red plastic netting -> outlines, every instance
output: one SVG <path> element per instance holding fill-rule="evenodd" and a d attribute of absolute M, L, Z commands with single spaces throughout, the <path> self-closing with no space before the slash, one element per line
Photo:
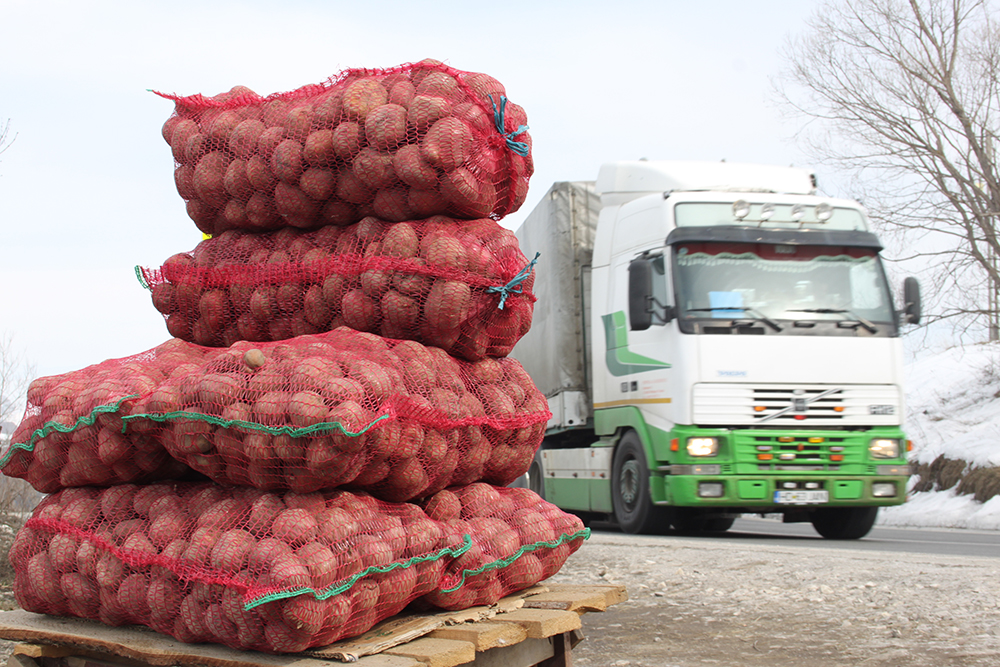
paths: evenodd
<path fill-rule="evenodd" d="M 528 470 L 550 415 L 546 400 L 516 360 L 487 358 L 474 363 L 457 360 L 440 349 L 341 328 L 331 332 L 270 343 L 238 343 L 229 348 L 206 348 L 174 339 L 146 353 L 101 364 L 61 376 L 42 378 L 31 385 L 27 412 L 0 462 L 5 475 L 25 478 L 39 491 L 50 492 L 66 486 L 69 464 L 92 486 L 133 480 L 114 476 L 119 464 L 132 471 L 141 447 L 169 452 L 174 459 L 220 483 L 307 492 L 349 486 L 395 502 L 423 497 L 446 487 L 481 481 L 506 485 Z M 89 385 L 97 387 L 90 399 L 63 403 L 68 388 Z"/>
<path fill-rule="evenodd" d="M 488 75 L 461 71 L 430 59 L 389 69 L 349 69 L 322 83 L 263 97 L 241 86 L 213 97 L 164 95 L 175 102 L 175 111 L 162 128 L 176 161 L 175 180 L 179 194 L 186 200 L 188 213 L 202 231 L 214 235 L 228 229 L 263 231 L 288 226 L 309 229 L 331 224 L 349 225 L 371 215 L 394 222 L 445 214 L 460 218 L 500 218 L 518 209 L 525 199 L 533 168 L 524 110 L 507 100 L 503 85 Z"/>
<path fill-rule="evenodd" d="M 460 225 L 454 219 L 438 216 L 429 220 L 389 223 L 370 218 L 348 227 L 328 226 L 310 233 L 290 228 L 264 235 L 231 230 L 199 244 L 192 252 L 174 255 L 158 270 L 142 269 L 142 277 L 151 290 L 154 305 L 165 317 L 170 335 L 207 346 L 228 346 L 239 340 L 269 341 L 332 330 L 342 325 L 396 339 L 407 339 L 442 348 L 453 355 L 469 360 L 506 356 L 530 326 L 534 303 L 532 266 L 521 251 L 513 233 L 487 218 Z"/>
<path fill-rule="evenodd" d="M 477 484 L 432 496 L 424 509 L 412 504 L 380 502 L 366 495 L 339 491 L 311 494 L 280 494 L 209 484 L 164 484 L 68 489 L 44 499 L 15 539 L 10 555 L 15 571 L 14 595 L 23 609 L 39 613 L 90 618 L 112 625 L 142 624 L 186 642 L 213 642 L 239 649 L 277 653 L 296 652 L 358 635 L 420 598 L 451 608 L 494 603 L 502 596 L 527 587 L 558 571 L 589 533 L 579 521 L 528 491 Z"/>

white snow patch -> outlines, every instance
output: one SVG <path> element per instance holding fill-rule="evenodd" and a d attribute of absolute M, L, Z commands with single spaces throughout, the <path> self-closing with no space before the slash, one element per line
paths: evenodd
<path fill-rule="evenodd" d="M 910 459 L 915 463 L 931 463 L 939 456 L 966 461 L 974 467 L 1000 467 L 1000 343 L 987 343 L 953 348 L 923 356 L 906 367 L 906 386 L 908 409 L 905 431 L 915 447 Z M 957 495 L 953 488 L 944 491 L 913 493 L 904 505 L 886 508 L 880 512 L 879 525 L 946 527 L 986 530 L 1000 530 L 1000 496 L 981 504 L 967 495 Z"/>

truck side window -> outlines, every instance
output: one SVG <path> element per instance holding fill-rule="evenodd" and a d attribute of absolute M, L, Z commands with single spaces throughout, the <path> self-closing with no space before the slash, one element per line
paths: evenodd
<path fill-rule="evenodd" d="M 668 295 L 664 258 L 662 254 L 653 259 L 651 263 L 653 270 L 653 295 L 657 303 L 665 306 L 671 305 L 672 301 Z M 654 318 L 653 323 L 661 326 L 665 323 L 658 318 Z"/>

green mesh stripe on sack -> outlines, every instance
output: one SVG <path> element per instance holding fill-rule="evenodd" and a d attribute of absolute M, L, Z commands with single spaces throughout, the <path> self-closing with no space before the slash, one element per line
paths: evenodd
<path fill-rule="evenodd" d="M 228 420 L 217 416 L 201 413 L 182 411 L 176 411 L 168 413 L 146 413 L 123 416 L 122 419 L 126 426 L 133 420 L 146 419 L 157 422 L 178 421 L 201 421 L 228 429 L 233 426 L 266 433 L 273 435 L 285 435 L 293 437 L 302 437 L 338 431 L 342 434 L 349 437 L 356 437 L 364 434 L 378 423 L 393 416 L 389 414 L 382 415 L 370 422 L 357 432 L 352 432 L 339 422 L 322 422 L 305 427 L 293 427 L 289 426 L 273 427 L 257 423 L 240 420 Z"/>
<path fill-rule="evenodd" d="M 541 548 L 555 548 L 565 543 L 578 539 L 589 539 L 591 532 L 590 528 L 586 528 L 571 535 L 564 534 L 555 540 L 538 542 L 523 546 L 514 554 L 507 558 L 494 561 L 474 570 L 463 570 L 461 580 L 455 587 L 440 590 L 444 593 L 449 593 L 459 590 L 464 584 L 467 577 L 477 575 L 489 571 L 502 569 L 512 564 L 523 555 Z"/>
<path fill-rule="evenodd" d="M 28 441 L 23 443 L 12 443 L 7 451 L 0 460 L 0 467 L 6 466 L 15 450 L 21 449 L 25 451 L 32 452 L 38 440 L 47 436 L 54 431 L 66 434 L 85 426 L 93 426 L 98 416 L 104 414 L 117 412 L 125 401 L 139 398 L 138 393 L 124 397 L 115 403 L 99 406 L 93 409 L 89 415 L 79 417 L 73 425 L 69 426 L 55 422 L 49 422 L 34 431 Z"/>
<path fill-rule="evenodd" d="M 451 547 L 446 547 L 435 553 L 424 556 L 416 556 L 404 561 L 398 561 L 385 566 L 371 566 L 363 571 L 351 576 L 345 583 L 337 585 L 318 591 L 309 587 L 305 587 L 272 593 L 252 600 L 244 605 L 244 609 L 248 610 L 265 603 L 306 594 L 312 594 L 317 600 L 324 600 L 350 590 L 357 581 L 373 573 L 384 573 L 399 569 L 405 569 L 420 563 L 436 561 L 446 556 L 459 557 L 472 547 L 471 535 L 464 534 L 462 546 L 457 548 Z"/>

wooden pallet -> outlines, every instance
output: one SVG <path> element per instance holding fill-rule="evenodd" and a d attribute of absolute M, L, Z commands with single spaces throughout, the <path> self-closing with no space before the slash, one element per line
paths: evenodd
<path fill-rule="evenodd" d="M 358 638 L 293 655 L 275 655 L 230 649 L 220 645 L 183 643 L 143 627 L 113 627 L 82 619 L 56 617 L 21 611 L 0 612 L 0 639 L 19 642 L 7 664 L 11 667 L 163 667 L 171 666 L 238 667 L 334 667 L 348 661 L 363 667 L 455 667 L 463 664 L 478 667 L 569 667 L 572 648 L 582 640 L 580 615 L 603 610 L 628 598 L 624 586 L 582 586 L 545 584 L 503 599 L 496 605 L 455 612 L 401 616 L 387 620 Z"/>

